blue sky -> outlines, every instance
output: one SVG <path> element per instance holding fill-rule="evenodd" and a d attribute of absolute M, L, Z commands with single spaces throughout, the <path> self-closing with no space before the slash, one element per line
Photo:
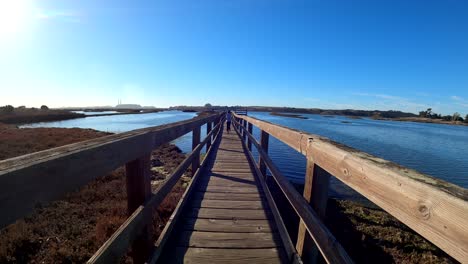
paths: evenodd
<path fill-rule="evenodd" d="M 173 0 L 137 1 L 83 0 L 5 0 L 0 7 L 0 57 L 0 104 L 37 106 L 44 104 L 54 107 L 69 106 L 115 105 L 120 98 L 124 103 L 136 103 L 161 107 L 173 105 L 200 105 L 208 102 L 219 105 L 263 105 L 342 109 L 346 108 L 417 111 L 430 107 L 435 111 L 450 114 L 456 111 L 464 115 L 468 113 L 468 1 L 348 1 L 244 0 L 181 1 Z"/>

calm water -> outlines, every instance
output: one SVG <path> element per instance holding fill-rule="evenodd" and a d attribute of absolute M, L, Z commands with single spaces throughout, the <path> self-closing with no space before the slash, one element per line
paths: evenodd
<path fill-rule="evenodd" d="M 367 119 L 351 119 L 342 116 L 328 117 L 317 115 L 302 115 L 310 118 L 305 120 L 292 118 L 273 116 L 268 113 L 252 112 L 248 115 L 270 122 L 324 136 L 336 141 L 416 170 L 466 188 L 468 187 L 468 127 L 423 123 L 386 121 Z M 305 158 L 300 154 L 283 143 L 273 138 L 270 142 L 269 153 L 282 172 L 293 181 L 302 182 L 305 172 Z M 338 193 L 343 186 L 336 181 L 332 189 Z M 254 135 L 259 139 L 259 131 L 254 131 Z"/>
<path fill-rule="evenodd" d="M 351 119 L 339 116 L 333 117 L 326 117 L 319 115 L 306 115 L 309 119 L 304 120 L 292 118 L 273 116 L 268 113 L 253 112 L 248 115 L 274 123 L 302 130 L 327 137 L 333 140 L 433 176 L 456 184 L 465 188 L 468 188 L 468 127 L 406 122 L 382 121 L 367 119 Z M 195 113 L 187 113 L 176 111 L 163 112 L 134 115 L 120 115 L 114 116 L 92 117 L 55 122 L 39 123 L 30 125 L 26 127 L 67 127 L 92 128 L 98 130 L 117 133 L 145 127 L 154 126 L 189 119 L 195 116 Z M 274 138 L 270 138 L 270 155 L 280 169 L 292 182 L 303 182 L 305 171 L 305 158 L 300 154 Z M 348 198 L 352 198 L 356 195 L 349 191 L 344 185 L 333 179 L 331 189 L 331 195 Z M 174 142 L 185 152 L 191 151 L 191 132 Z M 254 135 L 259 139 L 259 131 L 254 128 Z M 202 127 L 202 136 L 204 136 L 206 129 Z"/>
<path fill-rule="evenodd" d="M 81 114 L 90 115 L 101 115 L 110 114 L 119 113 L 116 111 L 101 111 L 97 112 L 93 111 L 70 111 L 72 112 Z"/>

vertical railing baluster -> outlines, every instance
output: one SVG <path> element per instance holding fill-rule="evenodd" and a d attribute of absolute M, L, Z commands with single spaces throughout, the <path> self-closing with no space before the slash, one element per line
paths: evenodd
<path fill-rule="evenodd" d="M 211 132 L 212 128 L 212 123 L 210 120 L 207 124 L 207 128 L 206 133 L 207 135 Z M 212 141 L 212 136 L 209 137 L 211 138 L 207 141 L 206 147 L 206 151 L 207 153 L 211 145 Z"/>
<path fill-rule="evenodd" d="M 151 196 L 151 186 L 150 163 L 151 154 L 147 154 L 135 160 L 129 162 L 125 165 L 126 175 L 127 203 L 127 212 L 129 216 L 140 206 L 145 204 L 145 202 L 149 200 Z M 134 242 L 132 246 L 132 257 L 134 263 L 144 263 L 149 256 L 153 244 L 152 239 L 153 232 L 151 215 L 149 215 L 146 223 L 146 227 L 142 233 Z"/>
<path fill-rule="evenodd" d="M 267 155 L 268 151 L 269 135 L 267 132 L 266 132 L 262 130 L 261 129 L 261 134 L 260 143 L 261 147 Z M 259 157 L 259 168 L 264 177 L 266 178 L 266 165 L 261 156 L 260 154 Z"/>
<path fill-rule="evenodd" d="M 245 120 L 243 120 L 243 128 L 242 139 L 244 143 L 246 139 L 246 131 L 247 121 Z"/>
<path fill-rule="evenodd" d="M 193 128 L 192 139 L 192 150 L 193 150 L 197 147 L 200 142 L 201 127 L 200 126 L 194 129 Z M 196 174 L 195 173 L 199 167 L 200 165 L 200 152 L 196 153 L 194 153 L 194 157 L 192 163 L 192 176 Z"/>
<path fill-rule="evenodd" d="M 330 176 L 326 171 L 314 163 L 310 154 L 307 157 L 307 164 L 303 197 L 309 202 L 311 206 L 316 212 L 322 221 L 325 219 L 326 209 L 328 199 L 328 195 Z M 302 219 L 299 225 L 296 247 L 298 254 L 301 256 L 304 263 L 317 263 L 319 255 L 318 250 L 309 234 L 308 233 Z M 311 153 L 311 148 L 309 147 L 307 153 Z M 312 141 L 312 139 L 309 139 L 309 146 Z"/>
<path fill-rule="evenodd" d="M 248 132 L 250 135 L 254 135 L 252 134 L 253 128 L 253 127 L 252 123 L 248 123 Z M 250 138 L 248 138 L 247 147 L 248 145 L 248 150 L 251 151 L 252 151 L 252 142 Z"/>

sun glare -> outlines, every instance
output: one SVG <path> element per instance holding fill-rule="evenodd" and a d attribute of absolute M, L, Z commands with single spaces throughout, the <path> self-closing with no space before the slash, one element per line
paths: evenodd
<path fill-rule="evenodd" d="M 0 37 L 4 37 L 7 35 L 13 34 L 19 32 L 25 25 L 27 21 L 31 11 L 31 2 L 27 0 L 0 0 Z"/>

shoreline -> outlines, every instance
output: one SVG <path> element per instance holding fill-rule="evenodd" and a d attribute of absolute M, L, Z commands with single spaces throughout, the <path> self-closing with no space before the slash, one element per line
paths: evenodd
<path fill-rule="evenodd" d="M 0 114 L 0 123 L 6 124 L 17 125 L 27 125 L 37 123 L 62 121 L 83 118 L 91 117 L 110 116 L 119 115 L 140 114 L 157 113 L 162 111 L 160 110 L 155 110 L 140 112 L 120 112 L 116 113 L 96 114 L 92 114 L 88 115 L 80 113 L 75 113 L 70 111 L 54 110 L 48 110 L 44 112 L 38 110 L 32 113 L 24 113 Z"/>
<path fill-rule="evenodd" d="M 468 123 L 459 121 L 447 121 L 439 119 L 419 118 L 376 118 L 372 120 L 376 120 L 392 121 L 405 122 L 409 122 L 424 123 L 441 124 L 445 125 L 462 126 L 468 126 Z"/>
<path fill-rule="evenodd" d="M 302 119 L 308 119 L 308 118 L 303 116 L 299 114 L 292 114 L 284 113 L 274 112 L 270 112 L 270 115 L 277 116 L 293 118 Z"/>
<path fill-rule="evenodd" d="M 336 116 L 340 116 L 356 120 L 366 118 L 379 121 L 390 121 L 407 122 L 424 123 L 437 124 L 457 126 L 468 126 L 468 122 L 454 121 L 447 121 L 439 119 L 434 119 L 415 117 L 408 117 L 388 118 L 384 118 L 380 117 L 376 118 L 365 116 L 350 116 L 345 114 L 341 115 L 337 114 L 333 115 L 320 113 L 315 115 L 317 115 L 328 118 L 332 118 Z M 309 113 L 297 113 L 291 114 L 285 113 L 271 112 L 268 114 L 275 116 L 279 116 L 292 118 L 305 119 L 309 119 L 300 114 L 311 114 Z M 256 111 L 251 111 L 254 112 Z"/>

